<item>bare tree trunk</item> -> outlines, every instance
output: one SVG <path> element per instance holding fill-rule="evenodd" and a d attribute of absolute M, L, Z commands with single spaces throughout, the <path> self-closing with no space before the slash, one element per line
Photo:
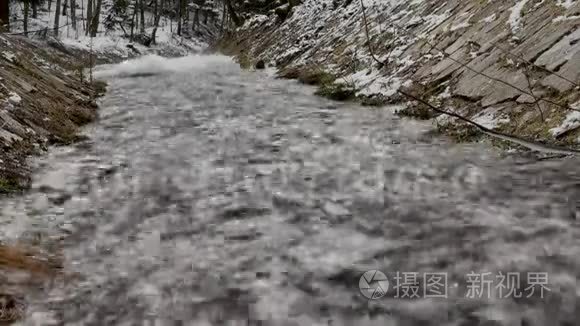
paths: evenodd
<path fill-rule="evenodd" d="M 30 5 L 29 1 L 31 0 L 24 0 L 24 23 L 23 21 L 24 27 L 24 34 L 27 38 L 28 34 L 28 30 L 29 16 L 29 9 Z"/>
<path fill-rule="evenodd" d="M 10 29 L 9 27 L 10 9 L 9 1 L 5 0 L 4 1 L 0 1 L 0 31 L 9 31 Z"/>
<path fill-rule="evenodd" d="M 62 16 L 66 16 L 67 14 L 68 0 L 64 0 L 62 12 Z"/>
<path fill-rule="evenodd" d="M 72 25 L 75 30 L 77 29 L 76 14 L 76 0 L 70 0 L 70 13 Z"/>
<path fill-rule="evenodd" d="M 225 13 L 224 22 L 224 27 L 226 30 L 227 31 L 229 29 L 230 23 L 231 18 L 230 17 L 229 11 L 226 9 Z"/>
<path fill-rule="evenodd" d="M 140 21 L 139 12 L 139 1 L 141 0 L 135 0 L 135 5 L 136 7 L 134 8 L 135 14 L 135 30 L 136 32 L 139 28 L 139 19 Z"/>
<path fill-rule="evenodd" d="M 183 5 L 182 24 L 182 31 L 187 31 L 189 22 L 190 11 L 187 5 L 187 0 L 183 0 Z"/>
<path fill-rule="evenodd" d="M 61 4 L 61 0 L 56 0 L 55 14 L 54 27 L 54 34 L 57 38 L 58 37 L 60 20 L 60 14 Z"/>
<path fill-rule="evenodd" d="M 192 30 L 195 30 L 199 25 L 199 15 L 200 9 L 198 8 L 195 9 L 194 17 L 194 21 L 192 25 L 193 25 Z"/>
<path fill-rule="evenodd" d="M 130 41 L 133 42 L 134 38 L 134 34 L 136 19 L 138 7 L 138 0 L 135 0 L 134 5 L 132 18 L 131 23 L 131 28 Z"/>
<path fill-rule="evenodd" d="M 32 0 L 32 17 L 35 19 L 39 18 L 38 17 L 38 0 Z"/>
<path fill-rule="evenodd" d="M 231 21 L 233 21 L 236 26 L 241 26 L 242 24 L 242 22 L 238 15 L 236 13 L 233 7 L 231 0 L 226 0 L 226 2 L 228 9 L 229 14 Z"/>
<path fill-rule="evenodd" d="M 180 37 L 182 33 L 182 26 L 183 6 L 184 1 L 182 0 L 178 0 L 178 20 L 177 33 Z"/>
<path fill-rule="evenodd" d="M 152 32 L 151 39 L 151 44 L 156 44 L 156 34 L 159 24 L 161 16 L 161 13 L 163 9 L 163 0 L 155 0 L 155 6 L 154 11 L 155 9 L 154 15 L 155 19 L 154 24 L 154 28 Z M 161 3 L 159 6 L 159 1 L 161 1 Z"/>
<path fill-rule="evenodd" d="M 93 15 L 91 26 L 92 26 L 91 31 L 91 35 L 92 37 L 96 37 L 98 31 L 100 20 L 100 14 L 102 6 L 102 0 L 97 0 L 97 4 L 96 9 Z"/>
<path fill-rule="evenodd" d="M 93 0 L 88 0 L 87 5 L 87 11 L 85 27 L 85 35 L 89 35 L 92 18 L 93 12 L 92 14 L 93 4 Z"/>
<path fill-rule="evenodd" d="M 145 4 L 144 0 L 140 0 L 140 29 L 141 33 L 144 33 L 145 31 L 145 18 L 144 14 L 145 8 Z"/>
<path fill-rule="evenodd" d="M 84 15 L 85 15 L 84 2 L 86 1 L 82 0 L 80 1 L 81 11 L 81 22 L 83 23 L 83 27 L 84 27 L 86 31 L 86 23 L 85 23 L 86 21 Z"/>

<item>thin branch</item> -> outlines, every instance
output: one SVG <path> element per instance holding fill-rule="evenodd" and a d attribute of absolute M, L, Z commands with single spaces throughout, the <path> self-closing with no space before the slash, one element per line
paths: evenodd
<path fill-rule="evenodd" d="M 577 83 L 565 77 L 554 71 L 536 64 L 526 59 L 522 56 L 521 55 L 517 55 L 501 47 L 494 42 L 489 43 L 494 47 L 498 49 L 505 54 L 506 54 L 513 57 L 518 60 L 519 60 L 524 63 L 530 65 L 546 72 L 552 75 L 554 75 L 567 82 L 575 86 L 576 87 L 580 87 L 580 85 Z"/>
<path fill-rule="evenodd" d="M 534 100 L 534 104 L 535 104 L 540 114 L 542 122 L 544 122 L 545 121 L 543 112 L 539 103 L 539 99 L 534 95 L 533 88 L 529 75 L 529 67 L 526 63 L 525 66 L 525 70 L 524 74 L 526 78 L 528 86 L 530 93 Z"/>
<path fill-rule="evenodd" d="M 447 111 L 431 104 L 427 101 L 420 98 L 419 97 L 402 90 L 398 90 L 399 93 L 428 107 L 432 110 L 436 112 L 456 118 L 477 128 L 487 135 L 521 145 L 530 149 L 550 153 L 556 153 L 568 155 L 575 155 L 580 154 L 579 150 L 546 145 L 532 141 L 517 137 L 513 135 L 506 134 L 492 130 L 465 117 L 456 113 Z"/>
<path fill-rule="evenodd" d="M 460 120 L 476 127 L 484 132 L 492 132 L 492 130 L 465 117 L 456 113 L 444 110 L 440 108 L 436 107 L 425 100 L 418 97 L 407 92 L 402 90 L 398 90 L 399 93 L 411 99 L 419 102 L 427 106 L 434 111 L 438 113 L 450 116 L 456 118 Z"/>
<path fill-rule="evenodd" d="M 379 60 L 378 59 L 375 55 L 372 46 L 370 38 L 368 24 L 365 7 L 363 1 L 364 0 L 360 0 L 360 3 L 362 11 L 363 23 L 364 25 L 367 42 L 367 43 L 371 57 L 374 61 L 380 65 L 380 67 L 384 66 L 384 63 Z"/>

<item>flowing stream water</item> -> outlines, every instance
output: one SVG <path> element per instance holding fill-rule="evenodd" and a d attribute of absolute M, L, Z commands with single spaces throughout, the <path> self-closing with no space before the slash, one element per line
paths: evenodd
<path fill-rule="evenodd" d="M 118 65 L 101 67 L 97 74 L 109 82 L 107 95 L 101 100 L 100 120 L 85 129 L 89 139 L 70 147 L 54 148 L 38 161 L 31 192 L 0 201 L 1 241 L 35 241 L 44 246 L 59 246 L 64 259 L 66 278 L 27 295 L 28 310 L 24 325 L 456 325 L 464 326 L 491 325 L 579 325 L 580 311 L 578 278 L 580 270 L 580 165 L 576 158 L 540 161 L 520 155 L 507 155 L 484 144 L 454 144 L 433 133 L 432 123 L 397 118 L 392 107 L 371 108 L 314 97 L 312 89 L 291 81 L 275 79 L 270 72 L 245 72 L 227 58 L 216 56 L 193 56 L 174 59 L 147 57 Z M 370 282 L 384 291 L 371 301 L 360 290 L 362 273 L 371 270 L 385 272 L 390 284 Z M 426 275 L 445 275 L 444 297 L 436 297 Z M 501 291 L 498 275 L 521 276 L 511 294 Z M 486 281 L 479 284 L 483 293 L 473 293 L 475 274 L 493 282 L 486 293 Z"/>

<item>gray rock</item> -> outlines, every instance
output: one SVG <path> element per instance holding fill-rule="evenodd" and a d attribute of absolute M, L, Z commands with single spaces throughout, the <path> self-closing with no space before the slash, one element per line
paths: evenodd
<path fill-rule="evenodd" d="M 22 139 L 22 138 L 8 131 L 1 129 L 0 130 L 0 139 L 4 140 L 5 142 L 9 144 L 15 141 L 21 141 Z"/>
<path fill-rule="evenodd" d="M 331 202 L 326 202 L 323 207 L 322 209 L 325 214 L 335 217 L 339 217 L 348 216 L 350 215 L 350 211 L 345 208 L 341 205 Z"/>
<path fill-rule="evenodd" d="M 580 75 L 580 52 L 576 52 L 562 67 L 559 71 L 560 76 L 554 75 L 550 75 L 543 79 L 541 83 L 545 86 L 550 87 L 557 90 L 561 92 L 565 92 L 573 89 L 575 85 L 564 79 L 559 76 L 564 77 L 569 80 L 573 81 L 578 82 Z"/>
<path fill-rule="evenodd" d="M 4 111 L 0 111 L 0 124 L 1 128 L 5 130 L 22 138 L 24 138 L 27 136 L 27 132 L 25 127 L 17 121 L 11 117 L 11 116 L 8 112 Z"/>
<path fill-rule="evenodd" d="M 60 225 L 59 224 L 59 229 L 69 234 L 75 233 L 77 229 L 72 223 L 69 223 L 67 222 Z"/>

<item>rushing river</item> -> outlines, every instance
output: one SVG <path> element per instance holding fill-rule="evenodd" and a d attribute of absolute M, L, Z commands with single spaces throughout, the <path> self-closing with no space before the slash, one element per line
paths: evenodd
<path fill-rule="evenodd" d="M 432 123 L 398 118 L 391 108 L 369 108 L 329 101 L 312 95 L 313 90 L 293 81 L 277 80 L 268 72 L 243 72 L 226 57 L 189 57 L 175 59 L 145 58 L 115 66 L 102 67 L 97 73 L 109 83 L 107 95 L 101 100 L 100 120 L 85 130 L 90 139 L 69 147 L 54 148 L 38 161 L 32 189 L 28 194 L 0 201 L 1 241 L 34 241 L 48 247 L 58 241 L 69 277 L 26 296 L 28 310 L 24 325 L 324 325 L 470 326 L 485 325 L 543 326 L 548 325 L 567 326 L 580 325 L 580 224 L 580 161 L 574 159 L 538 161 L 530 157 L 503 154 L 485 144 L 454 144 L 434 134 Z M 369 270 L 382 271 L 390 282 L 376 283 L 375 273 L 365 274 L 370 287 L 382 289 L 369 301 L 361 275 Z M 512 285 L 502 292 L 500 275 L 509 276 Z M 432 277 L 438 275 L 445 285 L 437 288 Z"/>

